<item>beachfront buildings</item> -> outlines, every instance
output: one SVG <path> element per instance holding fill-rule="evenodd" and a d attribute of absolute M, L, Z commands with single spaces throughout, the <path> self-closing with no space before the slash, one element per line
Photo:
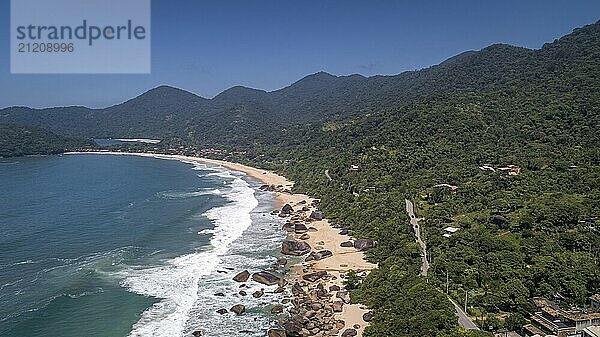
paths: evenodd
<path fill-rule="evenodd" d="M 534 298 L 534 302 L 537 308 L 536 312 L 531 318 L 531 323 L 524 326 L 524 331 L 530 336 L 539 336 L 576 337 L 586 337 L 584 330 L 591 327 L 588 331 L 594 332 L 594 326 L 600 326 L 600 312 L 589 312 L 581 310 L 575 310 L 569 311 L 561 309 L 555 303 L 544 298 Z"/>

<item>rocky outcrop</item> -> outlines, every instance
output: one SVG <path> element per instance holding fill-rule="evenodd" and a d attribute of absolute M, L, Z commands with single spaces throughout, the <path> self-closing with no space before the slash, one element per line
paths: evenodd
<path fill-rule="evenodd" d="M 309 244 L 305 242 L 301 241 L 291 240 L 285 240 L 282 244 L 282 248 L 281 250 L 282 254 L 288 255 L 299 256 L 307 254 L 311 251 L 311 248 Z"/>
<path fill-rule="evenodd" d="M 263 271 L 252 274 L 252 280 L 259 283 L 270 286 L 278 284 L 280 281 L 280 277 L 277 276 L 265 271 Z"/>
<path fill-rule="evenodd" d="M 283 306 L 279 304 L 276 305 L 271 308 L 271 313 L 274 314 L 278 314 L 283 312 Z"/>
<path fill-rule="evenodd" d="M 341 301 L 334 301 L 332 307 L 335 313 L 336 312 L 342 312 L 344 303 Z"/>
<path fill-rule="evenodd" d="M 310 282 L 315 282 L 327 276 L 329 274 L 325 271 L 317 271 L 319 272 L 310 273 L 302 276 L 303 279 Z"/>
<path fill-rule="evenodd" d="M 235 275 L 237 276 L 234 276 L 233 280 L 237 282 L 241 282 L 242 283 L 247 281 L 250 276 L 250 275 L 249 271 L 245 270 Z"/>
<path fill-rule="evenodd" d="M 350 304 L 350 299 L 349 292 L 346 290 L 341 290 L 343 291 L 338 291 L 336 294 L 336 298 L 338 298 L 342 300 L 345 304 Z"/>
<path fill-rule="evenodd" d="M 236 304 L 238 305 L 234 305 L 230 310 L 236 314 L 236 315 L 240 315 L 244 313 L 245 311 L 245 306 L 241 304 Z"/>
<path fill-rule="evenodd" d="M 313 211 L 310 215 L 310 219 L 315 220 L 322 220 L 324 217 L 324 213 L 321 211 Z"/>
<path fill-rule="evenodd" d="M 294 211 L 291 205 L 287 204 L 286 204 L 282 207 L 281 212 L 281 213 L 286 214 L 290 214 L 294 212 Z"/>
<path fill-rule="evenodd" d="M 354 248 L 361 251 L 366 251 L 376 246 L 375 242 L 371 239 L 358 239 L 354 241 Z"/>
<path fill-rule="evenodd" d="M 300 223 L 296 224 L 295 224 L 294 228 L 294 232 L 297 234 L 303 234 L 308 232 L 308 228 L 304 224 Z"/>
<path fill-rule="evenodd" d="M 286 337 L 286 332 L 285 330 L 277 329 L 270 329 L 268 332 L 268 337 Z"/>
<path fill-rule="evenodd" d="M 323 250 L 316 252 L 312 252 L 306 257 L 305 262 L 316 261 L 318 261 L 333 256 L 333 254 L 331 251 L 327 250 Z"/>
<path fill-rule="evenodd" d="M 303 326 L 299 323 L 291 321 L 284 324 L 283 327 L 285 331 L 287 337 L 303 337 Z"/>
<path fill-rule="evenodd" d="M 356 329 L 350 328 L 351 329 L 346 329 L 342 334 L 341 336 L 344 337 L 352 337 L 357 336 L 358 333 Z"/>

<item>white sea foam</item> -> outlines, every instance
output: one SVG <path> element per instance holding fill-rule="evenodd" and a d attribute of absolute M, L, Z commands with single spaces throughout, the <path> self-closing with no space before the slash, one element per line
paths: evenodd
<path fill-rule="evenodd" d="M 166 265 L 152 268 L 132 270 L 122 283 L 126 287 L 131 291 L 140 294 L 157 298 L 161 300 L 145 311 L 138 322 L 134 326 L 129 336 L 147 336 L 176 337 L 183 336 L 190 312 L 198 298 L 199 282 L 200 278 L 213 273 L 221 261 L 221 257 L 226 254 L 231 244 L 242 235 L 252 222 L 250 213 L 259 204 L 254 195 L 254 190 L 242 179 L 223 169 L 219 169 L 220 177 L 232 179 L 228 190 L 223 191 L 223 195 L 229 202 L 225 205 L 208 210 L 204 215 L 212 221 L 215 227 L 209 245 L 199 252 L 184 255 L 168 261 Z M 202 170 L 208 169 L 203 166 Z M 201 166 L 196 164 L 195 168 Z"/>
<path fill-rule="evenodd" d="M 212 229 L 205 229 L 203 230 L 198 232 L 199 235 L 206 235 L 213 234 L 216 232 Z"/>
<path fill-rule="evenodd" d="M 203 190 L 190 192 L 172 192 L 168 191 L 156 193 L 158 197 L 166 199 L 186 199 L 186 198 L 202 196 L 207 195 L 218 195 L 222 194 L 221 190 L 217 189 L 207 189 Z"/>

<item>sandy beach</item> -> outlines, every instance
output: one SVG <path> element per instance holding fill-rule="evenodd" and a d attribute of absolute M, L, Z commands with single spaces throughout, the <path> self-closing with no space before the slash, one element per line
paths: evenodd
<path fill-rule="evenodd" d="M 286 192 L 293 187 L 293 182 L 276 173 L 236 163 L 210 159 L 177 155 L 171 155 L 144 153 L 105 152 L 72 152 L 64 154 L 87 154 L 122 155 L 181 160 L 205 163 L 220 166 L 232 170 L 242 172 L 266 185 L 273 186 L 272 190 L 275 195 L 280 207 L 289 204 L 295 210 L 291 215 L 285 215 L 295 220 L 293 222 L 303 222 L 310 230 L 304 236 L 302 240 L 310 245 L 313 251 L 327 250 L 333 253 L 331 257 L 299 264 L 291 267 L 292 274 L 290 283 L 298 282 L 305 287 L 310 287 L 310 282 L 303 280 L 302 276 L 319 271 L 325 271 L 331 276 L 321 280 L 327 290 L 333 286 L 343 288 L 344 275 L 351 270 L 361 273 L 367 273 L 378 266 L 365 260 L 364 253 L 352 247 L 341 247 L 341 243 L 353 240 L 350 236 L 340 234 L 340 229 L 332 227 L 326 219 L 318 220 L 309 219 L 310 214 L 317 209 L 312 204 L 314 199 L 306 195 Z M 341 311 L 334 314 L 335 319 L 345 321 L 345 329 L 340 329 L 338 336 L 347 328 L 353 328 L 357 330 L 358 336 L 362 336 L 363 329 L 368 325 L 363 319 L 363 314 L 368 312 L 367 308 L 358 304 L 344 304 Z M 295 234 L 291 232 L 290 236 L 299 241 L 302 234 Z M 331 298 L 331 304 L 340 298 Z"/>

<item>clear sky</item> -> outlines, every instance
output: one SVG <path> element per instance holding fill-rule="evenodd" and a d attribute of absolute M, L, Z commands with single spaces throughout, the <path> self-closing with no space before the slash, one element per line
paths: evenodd
<path fill-rule="evenodd" d="M 528 0 L 384 1 L 377 0 L 353 1 L 349 0 L 329 1 L 248 0 L 244 1 L 214 0 L 152 0 L 152 73 L 148 75 L 10 75 L 9 40 L 10 0 L 0 0 L 0 107 L 19 105 L 38 107 L 73 105 L 102 107 L 121 102 L 156 86 L 165 84 L 185 89 L 205 97 L 211 97 L 234 85 L 241 85 L 273 91 L 288 85 L 308 74 L 323 70 L 338 75 L 358 73 L 363 75 L 390 74 L 427 67 L 466 50 L 478 50 L 492 43 L 504 43 L 539 49 L 543 44 L 568 33 L 574 28 L 600 20 L 600 0 Z"/>

